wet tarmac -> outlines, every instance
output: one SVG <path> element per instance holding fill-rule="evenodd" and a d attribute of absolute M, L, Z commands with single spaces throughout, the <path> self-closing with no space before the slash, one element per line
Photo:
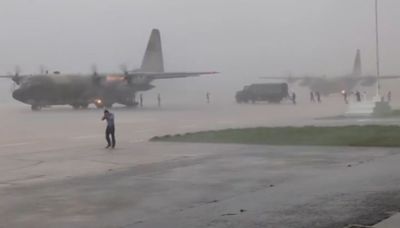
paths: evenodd
<path fill-rule="evenodd" d="M 27 107 L 19 105 L 0 106 L 2 125 L 0 144 L 0 227 L 211 227 L 343 227 L 349 224 L 374 224 L 386 217 L 388 212 L 400 210 L 400 165 L 400 155 L 398 149 L 371 148 L 273 146 L 206 144 L 147 143 L 152 136 L 202 130 L 238 127 L 341 124 L 333 121 L 315 120 L 319 117 L 339 115 L 345 109 L 345 105 L 267 105 L 263 104 L 249 105 L 226 104 L 222 105 L 189 105 L 171 104 L 159 108 L 152 106 L 134 110 L 116 108 L 111 111 L 115 112 L 117 128 L 117 146 L 115 150 L 104 149 L 104 124 L 100 120 L 102 112 L 94 109 L 74 111 L 67 107 L 31 112 Z M 342 124 L 357 124 L 358 119 Z M 394 118 L 393 124 L 400 123 Z"/>

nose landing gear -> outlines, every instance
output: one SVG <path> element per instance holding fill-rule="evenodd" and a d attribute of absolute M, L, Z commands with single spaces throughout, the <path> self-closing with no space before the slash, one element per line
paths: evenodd
<path fill-rule="evenodd" d="M 82 109 L 87 109 L 89 105 L 90 104 L 84 103 L 80 103 L 82 104 L 73 104 L 72 106 L 75 110 Z"/>
<path fill-rule="evenodd" d="M 40 111 L 42 108 L 42 106 L 36 104 L 32 104 L 34 105 L 31 105 L 31 110 L 34 111 Z"/>

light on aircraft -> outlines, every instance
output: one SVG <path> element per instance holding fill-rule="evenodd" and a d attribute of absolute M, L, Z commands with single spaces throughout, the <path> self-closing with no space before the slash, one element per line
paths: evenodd
<path fill-rule="evenodd" d="M 103 103 L 101 99 L 97 99 L 93 102 L 95 102 L 95 104 L 100 105 Z"/>

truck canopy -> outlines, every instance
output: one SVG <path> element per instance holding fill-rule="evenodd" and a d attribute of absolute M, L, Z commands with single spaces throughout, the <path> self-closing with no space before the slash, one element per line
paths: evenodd
<path fill-rule="evenodd" d="M 265 83 L 263 84 L 252 84 L 248 86 L 245 86 L 243 90 L 246 91 L 250 91 L 254 94 L 264 95 L 269 94 L 278 94 L 287 95 L 288 93 L 288 85 L 285 83 Z"/>

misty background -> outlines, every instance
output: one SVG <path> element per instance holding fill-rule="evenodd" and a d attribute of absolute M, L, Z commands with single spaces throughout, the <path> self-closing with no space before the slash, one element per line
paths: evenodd
<path fill-rule="evenodd" d="M 119 72 L 120 64 L 127 64 L 131 69 L 139 68 L 151 30 L 158 27 L 161 31 L 166 71 L 220 71 L 219 76 L 157 81 L 153 83 L 158 88 L 144 93 L 147 98 L 155 99 L 155 94 L 159 92 L 168 99 L 204 101 L 206 91 L 210 91 L 213 99 L 233 102 L 234 92 L 246 84 L 263 81 L 258 78 L 262 76 L 313 75 L 341 75 L 351 72 L 356 49 L 361 49 L 364 73 L 375 73 L 374 0 L 369 0 L 178 0 L 0 0 L 0 74 L 12 73 L 16 65 L 20 66 L 24 75 L 38 73 L 41 64 L 52 71 L 58 70 L 64 73 L 90 73 L 91 65 L 96 64 L 100 72 Z M 383 74 L 400 74 L 400 47 L 398 43 L 400 39 L 400 17 L 398 13 L 400 8 L 400 0 L 380 0 L 381 67 Z M 0 102 L 11 102 L 10 89 L 11 82 L 3 79 L 0 83 Z"/>

